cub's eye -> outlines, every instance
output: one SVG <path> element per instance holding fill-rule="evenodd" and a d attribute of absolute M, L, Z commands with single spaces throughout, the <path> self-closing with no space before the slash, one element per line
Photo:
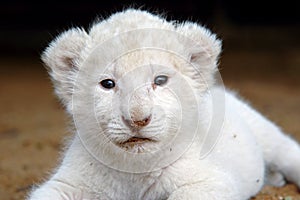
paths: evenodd
<path fill-rule="evenodd" d="M 113 80 L 109 79 L 105 79 L 100 82 L 101 86 L 107 89 L 111 89 L 115 87 L 115 82 Z"/>
<path fill-rule="evenodd" d="M 168 81 L 168 77 L 165 75 L 158 75 L 160 76 L 156 76 L 154 80 L 154 84 L 160 86 L 164 85 Z"/>

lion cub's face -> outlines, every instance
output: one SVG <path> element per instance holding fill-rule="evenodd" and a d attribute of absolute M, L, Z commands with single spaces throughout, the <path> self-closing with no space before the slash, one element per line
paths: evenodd
<path fill-rule="evenodd" d="M 182 118 L 181 113 L 181 101 L 173 88 L 179 88 L 183 79 L 175 68 L 175 59 L 168 53 L 155 50 L 144 50 L 129 53 L 118 59 L 107 68 L 105 69 L 104 73 L 99 76 L 99 81 L 95 91 L 95 114 L 103 132 L 108 139 L 114 144 L 123 149 L 132 152 L 145 152 L 157 150 L 168 143 L 172 141 L 172 139 L 178 132 Z"/>

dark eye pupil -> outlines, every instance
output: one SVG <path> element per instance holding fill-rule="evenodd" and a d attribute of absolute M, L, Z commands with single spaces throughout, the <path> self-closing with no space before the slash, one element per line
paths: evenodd
<path fill-rule="evenodd" d="M 157 85 L 162 85 L 166 83 L 168 79 L 168 77 L 164 75 L 160 75 L 156 77 L 155 76 L 154 83 Z"/>
<path fill-rule="evenodd" d="M 115 82 L 113 80 L 109 79 L 104 79 L 106 80 L 103 80 L 99 83 L 105 88 L 110 89 L 115 87 Z"/>

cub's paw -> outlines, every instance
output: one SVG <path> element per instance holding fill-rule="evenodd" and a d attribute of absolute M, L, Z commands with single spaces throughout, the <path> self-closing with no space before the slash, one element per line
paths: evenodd
<path fill-rule="evenodd" d="M 267 182 L 265 182 L 269 185 L 271 185 L 277 187 L 281 187 L 286 184 L 285 178 L 284 178 L 283 174 L 282 174 L 279 172 L 269 172 L 267 175 Z"/>

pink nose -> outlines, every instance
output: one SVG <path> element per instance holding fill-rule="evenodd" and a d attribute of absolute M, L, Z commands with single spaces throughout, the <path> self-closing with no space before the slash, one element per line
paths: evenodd
<path fill-rule="evenodd" d="M 131 119 L 133 120 L 128 120 L 123 117 L 122 118 L 126 125 L 127 125 L 134 128 L 141 128 L 146 126 L 150 123 L 151 119 L 151 115 L 141 120 Z"/>
<path fill-rule="evenodd" d="M 144 120 L 139 120 L 135 121 L 134 119 L 133 123 L 135 126 L 142 127 L 146 126 L 150 123 L 151 119 L 151 116 L 147 116 L 149 117 L 142 119 Z"/>

